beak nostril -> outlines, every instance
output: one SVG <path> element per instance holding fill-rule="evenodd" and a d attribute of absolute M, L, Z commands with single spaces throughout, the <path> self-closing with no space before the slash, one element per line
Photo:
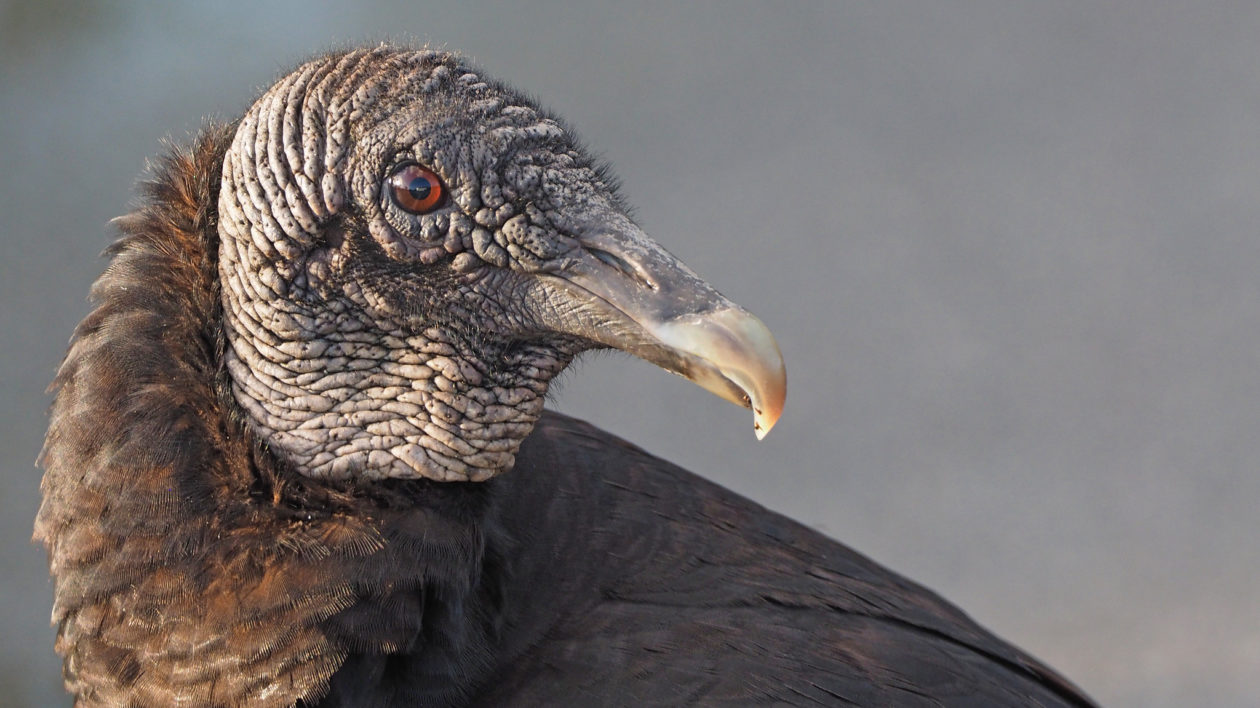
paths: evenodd
<path fill-rule="evenodd" d="M 608 265 L 624 273 L 630 270 L 628 264 L 622 259 L 606 251 L 597 248 L 587 247 L 587 250 L 598 259 Z"/>
<path fill-rule="evenodd" d="M 597 248 L 586 246 L 586 250 L 596 258 L 647 289 L 655 291 L 657 287 L 655 283 L 643 276 L 640 272 L 624 259 L 610 252 Z"/>

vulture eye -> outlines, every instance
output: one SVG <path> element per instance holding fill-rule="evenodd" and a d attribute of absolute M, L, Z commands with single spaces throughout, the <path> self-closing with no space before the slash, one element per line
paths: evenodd
<path fill-rule="evenodd" d="M 390 193 L 395 203 L 405 211 L 415 214 L 429 213 L 442 205 L 445 200 L 445 187 L 434 172 L 414 162 L 405 162 L 395 167 L 387 182 Z"/>

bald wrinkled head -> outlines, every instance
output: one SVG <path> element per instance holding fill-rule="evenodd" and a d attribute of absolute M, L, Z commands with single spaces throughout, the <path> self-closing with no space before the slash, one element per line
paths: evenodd
<path fill-rule="evenodd" d="M 219 200 L 220 262 L 232 392 L 252 425 L 274 451 L 304 473 L 316 477 L 425 477 L 441 480 L 483 480 L 511 467 L 514 454 L 540 414 L 548 383 L 578 352 L 595 347 L 618 347 L 695 380 L 719 395 L 754 408 L 762 435 L 782 409 L 782 363 L 772 338 L 760 322 L 725 299 L 651 240 L 628 217 L 610 181 L 561 124 L 509 88 L 481 76 L 452 54 L 381 48 L 325 57 L 305 65 L 273 86 L 245 114 L 225 159 Z"/>

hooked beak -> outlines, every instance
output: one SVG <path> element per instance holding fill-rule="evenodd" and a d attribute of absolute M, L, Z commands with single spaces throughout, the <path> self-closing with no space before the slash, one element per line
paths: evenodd
<path fill-rule="evenodd" d="M 773 335 L 759 319 L 721 295 L 676 258 L 636 228 L 631 227 L 619 233 L 580 236 L 581 248 L 563 268 L 540 277 L 553 297 L 563 292 L 564 307 L 547 308 L 552 313 L 544 318 L 548 326 L 636 356 L 686 378 L 722 398 L 754 411 L 754 430 L 760 441 L 782 414 L 786 393 L 786 374 L 781 354 Z"/>

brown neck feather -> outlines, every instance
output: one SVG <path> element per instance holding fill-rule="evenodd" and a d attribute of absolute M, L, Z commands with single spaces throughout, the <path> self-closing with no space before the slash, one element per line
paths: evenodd
<path fill-rule="evenodd" d="M 466 647 L 486 645 L 501 593 L 496 574 L 505 540 L 481 521 L 495 501 L 494 485 L 444 485 L 417 480 L 339 482 L 314 480 L 288 469 L 249 433 L 228 391 L 219 286 L 215 205 L 223 156 L 234 126 L 208 128 L 190 149 L 169 155 L 144 189 L 146 204 L 116 221 L 124 236 L 109 249 L 110 265 L 91 291 L 97 307 L 80 325 L 55 382 L 50 428 L 42 456 L 45 498 L 36 521 L 35 538 L 47 545 L 56 587 L 54 611 L 67 686 L 85 705 L 244 704 L 281 707 L 324 695 L 335 672 L 358 653 L 427 649 L 435 666 L 466 678 L 436 682 L 457 693 L 486 667 Z M 440 619 L 454 602 L 478 619 L 470 636 L 444 636 Z M 384 610 L 399 603 L 420 604 L 426 612 L 401 615 Z"/>

